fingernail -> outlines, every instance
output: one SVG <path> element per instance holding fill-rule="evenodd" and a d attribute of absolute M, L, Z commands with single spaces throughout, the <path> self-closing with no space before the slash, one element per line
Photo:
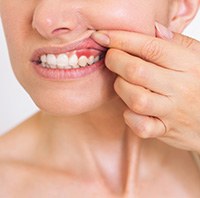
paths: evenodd
<path fill-rule="evenodd" d="M 173 32 L 172 32 L 167 28 L 161 24 L 157 22 L 155 22 L 156 34 L 156 36 L 164 39 L 172 39 L 174 35 Z"/>
<path fill-rule="evenodd" d="M 92 38 L 98 43 L 104 46 L 108 46 L 110 44 L 110 40 L 109 36 L 103 33 L 99 32 L 95 32 L 92 34 Z"/>

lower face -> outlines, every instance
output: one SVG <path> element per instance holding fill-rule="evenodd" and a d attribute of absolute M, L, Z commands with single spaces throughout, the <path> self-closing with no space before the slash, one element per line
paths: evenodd
<path fill-rule="evenodd" d="M 73 24 L 74 28 L 60 36 L 48 37 L 42 34 L 32 27 L 33 20 L 44 20 L 40 17 L 35 17 L 43 8 L 44 17 L 48 15 L 53 18 L 55 13 L 54 11 L 49 15 L 48 10 L 52 10 L 52 1 L 25 1 L 1 0 L 1 15 L 9 50 L 11 61 L 15 75 L 24 88 L 29 93 L 33 100 L 40 109 L 51 114 L 65 116 L 79 114 L 91 111 L 102 106 L 116 96 L 113 88 L 113 84 L 116 76 L 105 67 L 103 59 L 84 68 L 68 69 L 68 71 L 65 69 L 43 68 L 39 61 L 32 62 L 32 56 L 37 49 L 55 46 L 57 47 L 70 45 L 75 42 L 87 37 L 95 30 L 119 30 L 132 31 L 151 35 L 155 34 L 154 22 L 159 21 L 167 25 L 168 0 L 101 0 L 84 1 L 80 0 L 71 1 L 61 0 L 53 6 L 54 10 L 62 7 L 62 10 L 57 10 L 57 12 L 63 12 L 68 13 L 69 9 L 71 14 L 66 24 L 71 23 L 75 23 L 76 19 L 80 20 L 77 24 Z M 93 53 L 96 57 L 100 51 L 90 50 L 88 55 L 88 59 Z M 72 54 L 75 52 L 69 52 L 66 50 L 65 54 Z M 88 49 L 85 48 L 83 53 L 88 53 Z M 56 53 L 54 55 L 59 56 Z"/>

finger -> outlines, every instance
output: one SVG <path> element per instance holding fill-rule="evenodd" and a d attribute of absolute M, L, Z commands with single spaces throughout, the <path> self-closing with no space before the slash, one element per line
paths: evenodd
<path fill-rule="evenodd" d="M 177 78 L 178 72 L 159 67 L 154 64 L 145 61 L 137 57 L 131 55 L 123 51 L 116 49 L 110 49 L 107 53 L 105 60 L 105 63 L 108 68 L 113 72 L 114 72 L 129 82 L 138 85 L 140 85 L 157 93 L 159 93 L 165 95 L 171 95 L 171 93 L 174 89 L 174 85 L 173 80 Z"/>
<path fill-rule="evenodd" d="M 145 116 L 137 114 L 129 110 L 126 110 L 124 114 L 125 123 L 132 129 L 132 131 L 140 137 L 143 138 L 151 138 L 164 136 L 166 132 L 166 128 L 163 122 L 157 118 L 153 117 Z"/>
<path fill-rule="evenodd" d="M 161 24 L 160 24 L 156 22 L 155 24 L 156 32 L 156 36 L 159 38 L 166 39 L 175 43 L 186 48 L 199 52 L 200 50 L 200 43 L 199 41 L 192 38 L 179 33 L 172 32 L 167 28 Z"/>
<path fill-rule="evenodd" d="M 114 85 L 115 91 L 131 110 L 139 114 L 144 115 L 159 117 L 162 117 L 168 115 L 171 110 L 171 102 L 168 97 L 156 94 L 142 87 L 135 85 L 131 84 L 120 77 L 118 77 L 115 82 Z"/>
<path fill-rule="evenodd" d="M 189 51 L 179 45 L 157 38 L 146 35 L 133 32 L 121 31 L 101 31 L 96 33 L 92 36 L 95 41 L 110 48 L 115 48 L 127 52 L 131 54 L 139 57 L 149 62 L 151 62 L 163 67 L 173 70 L 180 71 L 184 71 L 188 70 L 192 67 L 191 62 L 199 62 L 199 55 L 195 53 L 191 50 Z"/>

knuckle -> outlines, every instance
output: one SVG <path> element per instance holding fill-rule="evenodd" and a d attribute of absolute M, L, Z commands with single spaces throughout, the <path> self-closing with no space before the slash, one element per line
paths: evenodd
<path fill-rule="evenodd" d="M 131 45 L 130 47 L 130 42 L 120 39 L 119 38 L 117 46 L 121 49 L 130 49 Z"/>
<path fill-rule="evenodd" d="M 186 84 L 179 84 L 178 88 L 180 92 L 181 93 L 185 96 L 190 95 L 191 92 L 191 88 L 190 87 L 185 85 Z"/>
<path fill-rule="evenodd" d="M 134 62 L 130 63 L 126 63 L 128 64 L 125 66 L 125 72 L 126 78 L 132 82 L 136 82 L 135 83 L 142 81 L 145 76 L 145 71 L 143 66 L 136 62 L 137 63 L 133 63 Z"/>
<path fill-rule="evenodd" d="M 154 39 L 153 39 L 150 41 L 146 42 L 142 48 L 141 49 L 141 57 L 146 60 L 150 60 L 155 61 L 159 59 L 162 55 L 163 49 L 161 46 L 161 45 L 158 40 Z"/>
<path fill-rule="evenodd" d="M 144 113 L 148 107 L 149 106 L 148 103 L 147 97 L 143 94 L 141 94 L 137 96 L 131 96 L 131 103 L 130 108 L 134 111 L 138 113 Z"/>
<path fill-rule="evenodd" d="M 187 36 L 183 36 L 179 38 L 179 40 L 180 44 L 187 48 L 194 48 L 192 47 L 196 45 L 196 44 L 195 40 Z"/>
<path fill-rule="evenodd" d="M 193 82 L 192 85 L 184 86 L 185 85 L 180 85 L 179 88 L 180 95 L 182 96 L 183 100 L 189 102 L 187 103 L 191 104 L 191 106 L 194 104 L 196 104 L 196 101 L 199 101 L 199 94 L 196 93 L 199 93 L 200 88 L 200 84 L 199 83 Z"/>
<path fill-rule="evenodd" d="M 146 123 L 140 123 L 137 125 L 137 129 L 136 129 L 139 136 L 144 139 L 149 138 L 151 137 L 152 127 L 150 124 Z"/>
<path fill-rule="evenodd" d="M 135 116 L 130 113 L 130 110 L 126 110 L 123 115 L 126 123 L 138 136 L 145 139 L 145 138 L 149 138 L 153 135 L 151 135 L 153 130 L 153 128 L 152 124 L 148 122 L 143 120 L 144 119 L 140 120 L 140 119 L 137 121 L 133 122 L 134 118 L 131 116 Z"/>
<path fill-rule="evenodd" d="M 199 82 L 195 78 L 195 76 L 191 75 L 192 76 L 187 76 L 183 78 L 184 81 L 184 83 L 182 83 L 183 81 L 178 83 L 177 82 L 176 89 L 183 98 L 183 99 L 190 98 L 191 98 L 193 94 L 193 92 L 195 96 L 198 91 L 200 87 Z"/>
<path fill-rule="evenodd" d="M 200 64 L 200 57 L 196 57 L 197 61 L 194 61 L 194 62 L 191 68 L 190 67 L 190 71 L 189 71 L 193 81 L 199 82 L 200 76 L 200 66 L 199 68 Z"/>
<path fill-rule="evenodd" d="M 188 72 L 190 72 L 193 76 L 198 78 L 199 80 L 200 76 L 200 66 L 199 68 L 200 64 L 200 57 L 198 52 L 196 52 L 192 51 L 195 53 L 192 53 L 193 57 L 191 58 L 195 58 L 191 61 L 190 60 L 191 68 L 190 66 Z M 191 63 L 192 61 L 192 65 Z"/>

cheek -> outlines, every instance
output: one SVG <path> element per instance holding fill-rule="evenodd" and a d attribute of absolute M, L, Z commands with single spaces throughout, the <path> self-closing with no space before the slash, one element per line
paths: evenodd
<path fill-rule="evenodd" d="M 30 27 L 29 20 L 24 20 L 26 17 L 26 19 L 30 18 L 30 15 L 28 16 L 27 10 L 25 14 L 25 12 L 19 11 L 19 6 L 16 6 L 16 8 L 11 8 L 8 5 L 9 9 L 3 9 L 3 13 L 1 13 L 2 21 L 3 26 L 6 38 L 11 63 L 13 70 L 18 80 L 20 81 L 23 76 L 26 76 L 29 65 L 31 47 L 26 43 L 30 40 L 29 38 L 31 35 L 31 31 Z M 11 12 L 7 11 L 9 10 L 14 10 Z"/>
<path fill-rule="evenodd" d="M 140 3 L 132 1 L 123 1 L 123 4 L 120 0 L 118 5 L 115 1 L 112 5 L 111 3 L 105 7 L 97 8 L 103 10 L 102 12 L 98 12 L 95 14 L 96 10 L 91 10 L 90 12 L 84 13 L 85 17 L 86 15 L 89 21 L 90 18 L 90 24 L 92 24 L 95 29 L 100 30 L 104 29 L 111 30 L 119 30 L 132 31 L 153 35 L 155 34 L 154 21 L 155 23 L 155 8 L 152 4 L 152 6 L 147 6 L 146 4 L 148 3 Z M 93 15 L 93 17 L 90 16 Z"/>
<path fill-rule="evenodd" d="M 13 17 L 14 15 L 13 13 L 9 14 L 6 14 L 6 10 L 4 8 L 4 11 L 1 16 L 2 18 L 2 23 L 5 35 L 6 41 L 7 41 L 8 51 L 10 56 L 10 60 L 13 70 L 15 69 L 18 70 L 14 67 L 12 66 L 17 65 L 22 65 L 22 61 L 20 61 L 23 59 L 23 52 L 20 52 L 21 48 L 22 47 L 18 47 L 23 45 L 20 44 L 19 46 L 18 42 L 20 42 L 21 38 L 19 33 L 18 30 L 18 23 L 14 23 Z M 21 54 L 21 60 L 20 59 L 19 54 Z M 19 67 L 17 68 L 21 68 L 23 67 Z M 14 73 L 16 74 L 15 70 Z"/>
<path fill-rule="evenodd" d="M 6 38 L 9 51 L 12 55 L 11 58 L 14 59 L 18 57 L 14 57 L 16 53 L 17 52 L 22 55 L 22 52 L 26 50 L 24 49 L 28 47 L 26 43 L 31 34 L 31 20 L 34 6 L 31 7 L 28 3 L 28 1 L 23 3 L 23 8 L 23 10 L 19 4 L 20 3 L 22 3 L 21 1 L 5 0 L 1 1 L 3 2 L 2 6 L 1 13 L 2 22 Z M 21 56 L 20 60 L 23 57 Z"/>

